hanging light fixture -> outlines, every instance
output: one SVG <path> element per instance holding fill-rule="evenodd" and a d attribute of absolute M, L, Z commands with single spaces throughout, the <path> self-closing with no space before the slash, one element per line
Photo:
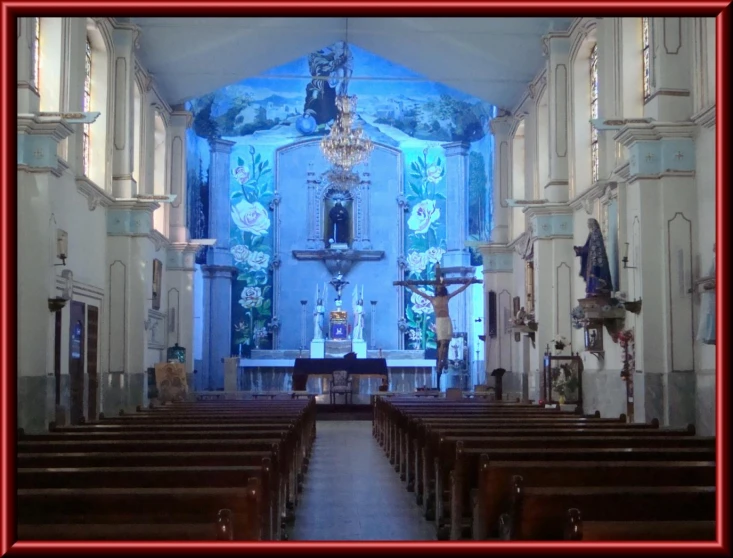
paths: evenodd
<path fill-rule="evenodd" d="M 361 127 L 354 127 L 353 122 L 354 115 L 357 104 L 357 96 L 339 95 L 336 99 L 337 115 L 328 136 L 324 137 L 320 145 L 324 156 L 331 164 L 336 172 L 347 173 L 357 165 L 367 160 L 372 152 L 374 146 Z"/>

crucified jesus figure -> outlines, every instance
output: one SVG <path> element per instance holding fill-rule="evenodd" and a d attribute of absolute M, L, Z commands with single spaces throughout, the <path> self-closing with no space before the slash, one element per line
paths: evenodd
<path fill-rule="evenodd" d="M 437 358 L 437 373 L 438 389 L 440 389 L 440 380 L 443 370 L 447 368 L 449 346 L 453 337 L 452 323 L 449 314 L 449 300 L 467 289 L 472 284 L 482 282 L 476 278 L 454 279 L 444 279 L 439 276 L 437 280 L 432 282 L 418 281 L 395 281 L 393 285 L 403 286 L 429 301 L 432 306 L 436 316 Z M 436 284 L 436 293 L 432 296 L 414 287 L 415 284 L 428 285 Z M 446 287 L 446 283 L 456 283 L 463 285 L 451 294 Z"/>

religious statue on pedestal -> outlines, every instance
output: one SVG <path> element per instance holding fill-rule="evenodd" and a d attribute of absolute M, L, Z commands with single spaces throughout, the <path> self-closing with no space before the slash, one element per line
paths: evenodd
<path fill-rule="evenodd" d="M 355 287 L 352 296 L 352 307 L 354 314 L 354 318 L 352 334 L 352 341 L 363 341 L 364 323 L 363 292 L 363 285 L 362 287 L 361 296 L 358 292 L 358 287 Z"/>
<path fill-rule="evenodd" d="M 581 258 L 580 275 L 586 283 L 586 297 L 594 297 L 608 295 L 614 290 L 609 264 L 602 233 L 598 221 L 593 218 L 588 219 L 589 234 L 584 246 L 574 246 L 575 254 Z"/>
<path fill-rule="evenodd" d="M 331 245 L 334 246 L 339 245 L 344 246 L 348 246 L 349 238 L 349 213 L 339 199 L 330 211 L 329 216 L 331 223 Z"/>
<path fill-rule="evenodd" d="M 317 285 L 316 296 L 316 304 L 314 314 L 314 335 L 313 340 L 323 340 L 323 325 L 325 309 L 323 302 L 322 296 Z M 324 287 L 324 293 L 325 291 L 325 285 Z"/>

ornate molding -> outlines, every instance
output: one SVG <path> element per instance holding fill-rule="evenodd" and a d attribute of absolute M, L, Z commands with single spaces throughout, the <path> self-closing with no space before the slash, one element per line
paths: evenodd
<path fill-rule="evenodd" d="M 88 208 L 89 211 L 93 211 L 99 206 L 105 208 L 109 207 L 115 203 L 115 199 L 88 178 L 84 176 L 76 177 L 76 184 L 77 192 L 84 196 L 87 200 Z"/>
<path fill-rule="evenodd" d="M 378 261 L 384 258 L 384 251 L 368 250 L 342 250 L 321 249 L 317 250 L 293 250 L 292 252 L 294 259 L 302 261 L 322 261 L 330 273 L 334 274 L 341 273 L 345 276 L 351 268 L 356 262 L 363 261 Z"/>
<path fill-rule="evenodd" d="M 618 184 L 613 181 L 600 181 L 595 183 L 592 187 L 577 196 L 568 202 L 568 206 L 577 211 L 583 208 L 589 216 L 593 212 L 586 206 L 591 205 L 596 200 L 605 197 L 616 197 Z"/>
<path fill-rule="evenodd" d="M 149 235 L 149 237 L 153 243 L 155 248 L 155 252 L 159 252 L 163 247 L 167 247 L 170 243 L 169 239 L 162 234 L 156 230 L 152 230 Z"/>
<path fill-rule="evenodd" d="M 699 126 L 703 128 L 713 128 L 716 124 L 716 106 L 714 103 L 713 105 L 702 110 L 691 117 L 692 122 Z"/>

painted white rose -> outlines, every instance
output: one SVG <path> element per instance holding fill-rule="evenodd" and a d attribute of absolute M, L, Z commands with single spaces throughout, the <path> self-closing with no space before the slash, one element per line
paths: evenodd
<path fill-rule="evenodd" d="M 259 236 L 266 234 L 270 226 L 270 220 L 267 210 L 258 202 L 251 203 L 243 198 L 240 202 L 233 206 L 231 211 L 232 219 L 236 226 L 241 230 Z"/>
<path fill-rule="evenodd" d="M 426 234 L 428 231 L 431 224 L 437 221 L 440 217 L 440 210 L 438 209 L 434 200 L 424 200 L 413 207 L 411 215 L 408 221 L 408 227 L 416 233 L 419 234 Z"/>
<path fill-rule="evenodd" d="M 236 245 L 231 248 L 231 252 L 236 263 L 246 263 L 248 258 L 250 254 L 250 251 L 248 247 L 244 245 Z"/>
<path fill-rule="evenodd" d="M 264 269 L 266 270 L 269 264 L 270 260 L 270 255 L 263 252 L 250 252 L 250 253 L 247 259 L 247 263 L 253 271 L 263 270 Z"/>
<path fill-rule="evenodd" d="M 416 293 L 412 293 L 411 297 L 412 309 L 415 314 L 433 314 L 433 309 L 432 305 L 429 300 L 426 299 Z M 433 295 L 432 289 L 425 289 L 425 294 Z"/>
<path fill-rule="evenodd" d="M 427 266 L 428 260 L 426 254 L 413 251 L 408 254 L 407 259 L 407 266 L 410 272 L 413 273 L 418 274 L 425 270 Z"/>
<path fill-rule="evenodd" d="M 263 301 L 261 289 L 260 287 L 246 286 L 242 291 L 240 299 L 239 304 L 245 308 L 254 308 L 262 306 Z"/>
<path fill-rule="evenodd" d="M 232 173 L 237 181 L 241 184 L 245 184 L 249 179 L 251 174 L 249 169 L 244 166 L 239 166 L 233 169 Z"/>
<path fill-rule="evenodd" d="M 427 180 L 432 183 L 439 183 L 443 176 L 443 169 L 437 165 L 432 165 L 427 168 L 426 175 Z"/>
<path fill-rule="evenodd" d="M 428 261 L 433 264 L 439 263 L 442 257 L 445 252 L 442 248 L 436 247 L 431 247 L 424 253 Z"/>

